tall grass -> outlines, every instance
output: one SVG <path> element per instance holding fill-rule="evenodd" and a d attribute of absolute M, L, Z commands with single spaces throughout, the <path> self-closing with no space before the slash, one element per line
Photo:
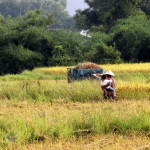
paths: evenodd
<path fill-rule="evenodd" d="M 0 99 L 5 99 L 12 100 L 10 99 L 23 100 L 44 101 L 50 101 L 52 102 L 56 100 L 63 99 L 66 101 L 76 101 L 80 102 L 97 101 L 102 100 L 102 91 L 100 87 L 99 81 L 89 81 L 75 82 L 70 84 L 65 81 L 54 81 L 48 80 L 42 81 L 38 80 L 34 81 L 26 81 L 6 82 L 1 82 L 0 85 L 2 87 L 0 90 Z M 117 89 L 118 100 L 121 99 L 145 99 L 149 100 L 150 98 L 150 83 L 144 84 L 133 83 L 127 84 L 123 83 L 125 84 L 119 85 L 117 85 L 116 91 Z"/>
<path fill-rule="evenodd" d="M 127 112 L 114 111 L 110 105 L 109 108 L 105 107 L 100 110 L 97 110 L 101 108 L 91 109 L 81 109 L 77 111 L 73 110 L 64 110 L 64 112 L 54 111 L 51 112 L 52 114 L 44 112 L 37 113 L 36 110 L 29 112 L 25 114 L 17 114 L 13 113 L 9 115 L 3 116 L 0 117 L 0 144 L 3 148 L 7 146 L 12 142 L 25 144 L 38 141 L 43 141 L 46 137 L 57 138 L 64 138 L 76 136 L 78 137 L 81 136 L 91 134 L 93 135 L 98 134 L 114 133 L 119 134 L 129 134 L 135 133 L 140 134 L 147 134 L 150 130 L 149 121 L 150 123 L 150 117 L 149 113 L 142 110 L 138 108 L 134 111 L 125 111 Z"/>

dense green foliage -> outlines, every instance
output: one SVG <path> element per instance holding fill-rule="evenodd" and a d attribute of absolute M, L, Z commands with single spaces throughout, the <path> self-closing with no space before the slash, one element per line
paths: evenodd
<path fill-rule="evenodd" d="M 66 7 L 66 0 L 59 0 L 61 1 L 55 0 L 0 0 L 0 13 L 4 15 L 4 16 L 8 16 L 11 15 L 12 17 L 16 17 L 20 15 L 25 15 L 29 10 L 42 9 L 48 12 L 52 12 L 51 13 L 59 11 L 59 13 L 63 11 Z"/>
<path fill-rule="evenodd" d="M 77 23 L 77 27 L 82 29 L 83 28 L 89 28 L 94 25 L 102 25 L 106 27 L 106 29 L 109 28 L 114 25 L 117 20 L 120 19 L 126 18 L 137 13 L 137 11 L 141 9 L 147 13 L 145 14 L 149 14 L 150 6 L 150 1 L 148 0 L 110 0 L 112 1 L 108 0 L 85 0 L 85 1 L 89 6 L 90 7 L 82 11 L 80 10 L 78 10 L 76 15 L 75 18 L 75 19 Z"/>
<path fill-rule="evenodd" d="M 16 73 L 20 72 L 25 69 L 33 69 L 34 67 L 43 65 L 47 63 L 45 60 L 50 56 L 51 56 L 51 52 L 53 45 L 51 40 L 49 36 L 48 38 L 47 32 L 45 27 L 48 25 L 51 25 L 52 21 L 52 17 L 50 16 L 44 16 L 41 11 L 38 10 L 34 12 L 30 12 L 27 17 L 21 17 L 17 19 L 5 18 L 2 16 L 0 16 L 0 32 L 1 30 L 0 43 L 1 46 L 0 51 L 0 74 L 12 73 Z"/>
<path fill-rule="evenodd" d="M 2 67 L 1 68 L 0 72 L 1 74 L 6 73 L 15 73 L 20 72 L 25 69 L 28 68 L 28 69 L 32 69 L 37 66 L 40 66 L 42 64 L 43 56 L 40 54 L 24 48 L 25 47 L 19 46 L 10 45 L 7 47 L 5 47 L 5 49 L 0 51 L 0 62 Z"/>
<path fill-rule="evenodd" d="M 150 20 L 148 20 L 147 16 L 146 16 L 142 14 L 141 15 L 130 17 L 126 19 L 118 20 L 118 21 L 115 26 L 114 25 L 111 29 L 111 33 L 113 34 L 113 38 L 112 43 L 113 41 L 116 45 L 116 48 L 120 51 L 124 60 L 129 62 L 149 62 L 150 60 L 150 29 L 149 31 L 150 24 Z"/>
<path fill-rule="evenodd" d="M 53 28 L 71 28 L 72 24 L 73 24 L 73 20 L 69 15 L 67 11 L 65 11 L 66 5 L 66 0 L 59 0 L 61 1 L 55 0 L 18 0 L 0 0 L 0 14 L 1 14 L 6 17 L 10 16 L 15 17 L 23 15 L 25 15 L 29 12 L 28 11 L 39 9 L 43 10 L 45 14 L 49 13 L 52 14 L 55 20 L 55 23 L 53 24 Z"/>
<path fill-rule="evenodd" d="M 53 17 L 50 15 L 46 15 L 40 10 L 39 10 L 29 12 L 27 16 L 22 16 L 16 19 L 10 18 L 6 18 L 0 15 L 0 29 L 1 33 L 0 38 L 0 46 L 1 44 L 0 53 L 0 74 L 12 73 L 16 73 L 20 72 L 25 69 L 33 69 L 34 67 L 43 66 L 69 65 L 72 65 L 79 62 L 84 61 L 89 61 L 89 60 L 100 63 L 111 63 L 120 62 L 120 53 L 111 46 L 107 46 L 107 44 L 110 40 L 109 36 L 104 33 L 98 34 L 93 32 L 92 38 L 87 38 L 82 36 L 78 33 L 71 32 L 63 30 L 59 30 L 49 29 L 52 25 L 53 21 Z M 101 59 L 97 58 L 98 55 L 102 55 Z"/>
<path fill-rule="evenodd" d="M 0 40 L 0 75 L 11 73 L 19 73 L 26 69 L 33 69 L 34 67 L 45 66 L 65 66 L 74 65 L 80 62 L 86 61 L 90 61 L 101 64 L 127 62 L 150 62 L 150 33 L 149 28 L 150 24 L 149 15 L 149 1 L 143 0 L 130 1 L 126 0 L 121 1 L 114 0 L 109 3 L 109 1 L 86 0 L 89 6 L 89 8 L 82 11 L 78 11 L 75 17 L 76 23 L 79 29 L 88 29 L 89 34 L 91 37 L 80 35 L 78 30 L 70 30 L 73 26 L 73 18 L 69 18 L 65 13 L 66 1 L 64 0 L 57 2 L 55 0 L 51 1 L 35 1 L 29 0 L 28 3 L 25 1 L 15 1 L 17 0 L 9 1 L 0 0 L 0 7 L 2 7 L 4 3 L 11 3 L 9 11 L 14 9 L 13 5 L 17 5 L 20 10 L 20 17 L 17 12 L 6 12 L 2 9 L 0 9 L 3 15 L 0 15 L 0 33 L 1 31 Z M 10 14 L 16 18 L 9 17 Z M 16 16 L 12 13 L 17 13 Z M 29 10 L 35 10 L 33 11 L 28 11 Z"/>
<path fill-rule="evenodd" d="M 103 62 L 108 63 L 109 59 L 113 60 L 113 54 L 118 56 L 118 59 L 115 56 L 115 61 L 109 62 L 114 63 L 118 62 L 120 57 L 117 51 L 113 52 L 114 49 L 117 49 L 121 54 L 121 59 L 126 62 L 150 62 L 150 34 L 149 30 L 150 24 L 149 16 L 150 8 L 150 0 L 121 0 L 123 1 L 115 0 L 110 0 L 112 1 L 106 0 L 107 1 L 99 0 L 84 0 L 90 7 L 82 11 L 78 10 L 74 18 L 76 21 L 76 26 L 80 29 L 89 29 L 91 32 L 96 31 L 100 36 L 102 32 L 107 34 L 110 39 L 105 43 L 99 43 L 99 51 L 100 52 L 96 53 L 97 59 L 105 59 L 101 61 Z M 97 60 L 98 64 L 102 62 Z M 104 58 L 108 55 L 108 59 Z M 104 50 L 104 53 L 101 52 Z M 93 58 L 96 59 L 96 57 Z"/>

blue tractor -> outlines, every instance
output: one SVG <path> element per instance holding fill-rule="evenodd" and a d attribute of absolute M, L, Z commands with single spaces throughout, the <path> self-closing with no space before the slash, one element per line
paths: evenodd
<path fill-rule="evenodd" d="M 92 79 L 97 79 L 92 75 L 95 74 L 98 76 L 104 73 L 104 72 L 103 68 L 96 69 L 92 68 L 94 69 L 81 69 L 71 68 L 67 68 L 67 71 L 68 83 L 72 83 L 71 82 L 76 80 L 79 81 L 85 79 L 87 79 L 91 80 Z"/>

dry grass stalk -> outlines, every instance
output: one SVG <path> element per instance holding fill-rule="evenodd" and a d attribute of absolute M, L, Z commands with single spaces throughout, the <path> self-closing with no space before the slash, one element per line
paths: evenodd
<path fill-rule="evenodd" d="M 99 65 L 91 62 L 82 62 L 84 63 L 80 63 L 74 68 L 77 69 L 99 69 L 101 67 Z"/>

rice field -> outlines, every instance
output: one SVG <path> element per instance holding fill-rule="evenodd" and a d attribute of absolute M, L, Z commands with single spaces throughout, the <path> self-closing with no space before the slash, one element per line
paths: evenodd
<path fill-rule="evenodd" d="M 26 149 L 35 150 L 80 150 L 98 150 L 102 149 L 107 150 L 111 149 L 112 150 L 136 150 L 136 148 L 150 149 L 150 70 L 150 63 L 139 64 L 127 64 L 105 65 L 100 66 L 106 70 L 110 69 L 116 74 L 115 78 L 117 82 L 116 90 L 117 92 L 117 99 L 114 101 L 104 101 L 102 95 L 98 80 L 90 81 L 87 80 L 78 82 L 68 83 L 67 80 L 66 73 L 67 67 L 36 68 L 32 72 L 28 71 L 24 71 L 22 74 L 16 75 L 8 75 L 0 77 L 0 150 L 28 150 Z"/>
<path fill-rule="evenodd" d="M 137 63 L 135 64 L 112 64 L 102 65 L 98 65 L 102 68 L 104 68 L 104 70 L 111 70 L 115 73 L 122 73 L 126 72 L 130 73 L 141 72 L 150 72 L 150 63 Z M 62 74 L 66 74 L 66 68 L 73 68 L 76 66 L 71 66 L 67 67 L 58 67 L 42 68 L 38 68 L 38 69 L 51 74 L 61 73 Z"/>

